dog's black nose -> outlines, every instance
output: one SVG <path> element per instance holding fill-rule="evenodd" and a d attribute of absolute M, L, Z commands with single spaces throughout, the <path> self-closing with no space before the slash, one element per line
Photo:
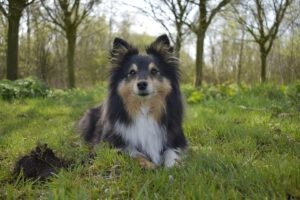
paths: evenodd
<path fill-rule="evenodd" d="M 138 89 L 142 91 L 146 89 L 148 84 L 147 83 L 146 81 L 141 81 L 137 83 Z"/>

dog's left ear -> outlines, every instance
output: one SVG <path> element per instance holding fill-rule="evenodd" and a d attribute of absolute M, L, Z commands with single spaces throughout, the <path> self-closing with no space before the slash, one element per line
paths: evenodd
<path fill-rule="evenodd" d="M 158 37 L 157 38 L 154 42 L 155 43 L 161 43 L 165 45 L 170 47 L 170 41 L 167 35 L 165 34 L 162 35 Z"/>
<path fill-rule="evenodd" d="M 114 66 L 118 66 L 129 56 L 133 55 L 138 54 L 138 52 L 137 48 L 136 48 L 131 45 L 126 41 L 120 38 L 116 37 L 113 42 L 113 47 L 111 51 L 111 62 Z"/>
<path fill-rule="evenodd" d="M 147 53 L 150 54 L 158 54 L 163 56 L 164 55 L 169 54 L 173 54 L 174 52 L 174 48 L 171 46 L 170 41 L 167 35 L 165 34 L 163 34 L 156 38 L 156 40 L 152 43 L 150 45 L 146 50 Z"/>

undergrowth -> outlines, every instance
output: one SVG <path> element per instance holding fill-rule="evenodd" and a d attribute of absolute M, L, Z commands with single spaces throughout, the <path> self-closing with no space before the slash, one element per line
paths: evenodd
<path fill-rule="evenodd" d="M 74 126 L 86 109 L 99 104 L 107 94 L 105 87 L 100 86 L 90 89 L 77 89 L 68 91 L 54 90 L 48 95 L 42 97 L 13 95 L 13 98 L 2 98 L 0 104 L 0 199 L 294 199 L 300 198 L 300 137 L 299 82 L 286 86 L 275 86 L 269 85 L 239 88 L 232 86 L 204 87 L 198 91 L 187 85 L 182 86 L 183 92 L 187 102 L 184 125 L 184 130 L 189 142 L 189 148 L 182 163 L 178 166 L 171 169 L 144 170 L 132 159 L 126 155 L 120 154 L 115 150 L 102 145 L 97 146 L 95 150 L 96 155 L 94 160 L 85 165 L 81 164 L 89 155 L 89 149 L 76 133 Z M 21 156 L 28 153 L 38 144 L 47 143 L 54 151 L 57 156 L 74 162 L 70 168 L 61 170 L 55 174 L 47 181 L 25 180 L 21 177 L 16 177 L 11 174 L 15 163 Z"/>

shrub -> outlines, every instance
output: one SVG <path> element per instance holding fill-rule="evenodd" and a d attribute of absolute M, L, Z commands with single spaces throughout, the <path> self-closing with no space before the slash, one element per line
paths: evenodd
<path fill-rule="evenodd" d="M 194 87 L 190 85 L 183 85 L 182 88 L 183 93 L 187 100 L 187 102 L 191 104 L 198 103 L 204 100 L 219 99 L 223 99 L 235 96 L 237 93 L 237 88 L 232 86 L 227 86 L 223 85 L 217 86 L 208 86 L 204 85 L 201 89 L 197 89 Z"/>
<path fill-rule="evenodd" d="M 292 105 L 296 107 L 299 112 L 300 110 L 300 81 L 298 81 L 288 86 L 286 90 L 286 95 L 288 98 Z"/>
<path fill-rule="evenodd" d="M 26 77 L 28 78 L 20 79 L 15 81 L 3 80 L 0 81 L 0 97 L 5 100 L 9 100 L 23 98 L 48 97 L 52 92 L 52 90 L 45 84 L 36 78 L 34 77 Z"/>
<path fill-rule="evenodd" d="M 195 90 L 196 92 L 196 88 L 193 86 L 189 84 L 185 84 L 181 86 L 182 91 L 185 97 L 189 97 Z"/>
<path fill-rule="evenodd" d="M 201 102 L 204 98 L 204 95 L 199 91 L 193 91 L 189 97 L 188 96 L 187 102 L 190 103 L 197 103 Z"/>
<path fill-rule="evenodd" d="M 269 99 L 274 100 L 279 100 L 285 98 L 285 88 L 284 86 L 280 86 L 273 84 L 265 84 L 261 85 L 255 86 L 248 91 L 249 92 L 254 95 L 257 96 L 262 96 Z"/>

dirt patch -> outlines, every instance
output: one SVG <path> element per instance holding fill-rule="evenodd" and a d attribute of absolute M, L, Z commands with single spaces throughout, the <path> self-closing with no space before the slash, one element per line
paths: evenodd
<path fill-rule="evenodd" d="M 50 176 L 54 173 L 57 173 L 59 169 L 69 167 L 72 162 L 73 161 L 68 161 L 58 157 L 54 154 L 53 150 L 49 148 L 47 144 L 41 144 L 43 145 L 39 145 L 33 150 L 29 154 L 22 157 L 16 162 L 13 173 L 17 176 L 21 173 L 22 173 L 23 177 L 29 179 L 39 179 L 43 180 Z"/>

